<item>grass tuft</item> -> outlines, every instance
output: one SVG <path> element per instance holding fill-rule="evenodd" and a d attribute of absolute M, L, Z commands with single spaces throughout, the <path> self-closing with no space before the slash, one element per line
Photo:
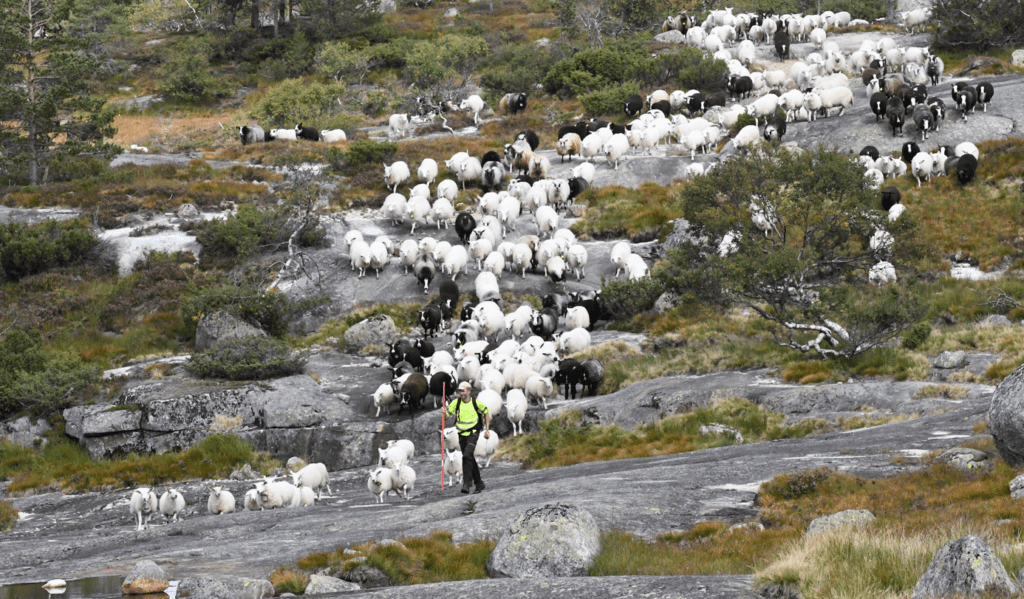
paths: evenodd
<path fill-rule="evenodd" d="M 309 580 L 309 575 L 305 573 L 296 571 L 288 567 L 282 566 L 274 570 L 269 576 L 269 580 L 274 586 L 276 594 L 291 593 L 297 595 L 303 595 Z"/>
<path fill-rule="evenodd" d="M 920 399 L 936 397 L 957 400 L 966 398 L 970 391 L 965 387 L 959 385 L 941 384 L 936 385 L 927 385 L 919 389 L 911 399 Z"/>
<path fill-rule="evenodd" d="M 13 507 L 10 503 L 0 500 L 0 532 L 7 531 L 13 529 L 18 520 L 19 514 L 18 510 Z"/>

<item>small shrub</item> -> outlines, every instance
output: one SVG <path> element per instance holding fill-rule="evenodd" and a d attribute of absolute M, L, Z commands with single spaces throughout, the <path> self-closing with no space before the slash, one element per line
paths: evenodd
<path fill-rule="evenodd" d="M 309 576 L 304 573 L 296 571 L 289 567 L 281 566 L 274 570 L 269 576 L 269 580 L 274 586 L 275 592 L 278 596 L 284 593 L 291 593 L 297 595 L 304 594 L 305 588 L 309 581 Z"/>
<path fill-rule="evenodd" d="M 935 397 L 958 400 L 966 398 L 970 391 L 965 387 L 959 385 L 939 384 L 937 385 L 926 385 L 920 388 L 911 399 L 919 399 Z"/>
<path fill-rule="evenodd" d="M 601 295 L 610 313 L 617 319 L 625 319 L 644 312 L 652 308 L 660 295 L 665 291 L 663 286 L 657 279 L 647 277 L 636 281 L 606 281 L 602 287 Z"/>
<path fill-rule="evenodd" d="M 287 376 L 300 373 L 305 365 L 305 357 L 293 356 L 292 351 L 284 342 L 274 339 L 254 336 L 237 340 L 225 341 L 213 348 L 192 356 L 191 361 L 187 368 L 192 373 L 202 378 L 223 378 L 233 380 L 257 380 Z"/>
<path fill-rule="evenodd" d="M 797 499 L 814 494 L 820 486 L 827 482 L 835 474 L 832 470 L 824 468 L 817 469 L 791 474 L 786 474 L 778 476 L 761 486 L 761 493 L 778 499 L 791 500 Z"/>
<path fill-rule="evenodd" d="M 158 72 L 159 91 L 169 97 L 186 102 L 202 102 L 224 94 L 228 88 L 219 79 L 209 72 L 212 50 L 209 44 L 198 38 L 186 38 L 181 42 L 180 46 L 171 51 L 170 57 Z"/>
<path fill-rule="evenodd" d="M 588 115 L 593 116 L 618 115 L 622 110 L 623 105 L 630 95 L 639 94 L 639 86 L 634 82 L 630 81 L 618 85 L 610 86 L 600 90 L 580 95 L 578 99 Z"/>
<path fill-rule="evenodd" d="M 197 323 L 203 314 L 209 314 L 222 309 L 227 311 L 234 316 L 261 328 L 273 337 L 282 337 L 286 332 L 290 315 L 299 309 L 297 304 L 293 304 L 283 293 L 263 293 L 257 289 L 231 286 L 215 288 L 209 288 L 184 297 L 180 310 L 186 336 L 194 340 Z"/>
<path fill-rule="evenodd" d="M 368 139 L 358 139 L 351 142 L 348 146 L 348 150 L 343 155 L 343 160 L 346 172 L 353 175 L 367 165 L 377 166 L 393 158 L 398 149 L 398 144 L 391 142 L 379 142 Z"/>
<path fill-rule="evenodd" d="M 279 206 L 269 210 L 262 210 L 250 204 L 242 204 L 236 213 L 223 220 L 215 219 L 201 223 L 195 230 L 197 239 L 202 246 L 204 258 L 217 257 L 235 260 L 252 256 L 259 253 L 276 251 L 285 248 L 295 229 L 300 228 L 299 245 L 306 247 L 323 245 L 326 235 L 325 228 L 318 222 L 297 220 L 288 206 Z"/>
<path fill-rule="evenodd" d="M 832 372 L 832 364 L 824 360 L 793 362 L 785 366 L 782 371 L 783 380 L 790 382 L 798 382 L 801 384 L 812 384 L 828 380 Z"/>
<path fill-rule="evenodd" d="M 18 520 L 18 511 L 12 505 L 5 501 L 0 500 L 0 532 L 11 530 L 13 529 Z"/>
<path fill-rule="evenodd" d="M 0 266 L 8 279 L 16 281 L 27 276 L 39 273 L 52 268 L 79 264 L 95 258 L 100 242 L 85 223 L 78 220 L 60 221 L 50 220 L 36 225 L 25 225 L 17 223 L 11 223 L 0 228 Z"/>
<path fill-rule="evenodd" d="M 927 322 L 919 322 L 903 335 L 901 344 L 903 348 L 910 350 L 916 349 L 925 343 L 932 333 L 932 326 Z"/>
<path fill-rule="evenodd" d="M 262 98 L 256 101 L 250 112 L 250 116 L 268 127 L 292 127 L 297 123 L 316 124 L 322 128 L 333 128 L 332 120 L 336 112 L 336 98 L 344 94 L 344 86 L 337 83 L 324 83 L 299 79 L 287 79 L 267 91 Z"/>

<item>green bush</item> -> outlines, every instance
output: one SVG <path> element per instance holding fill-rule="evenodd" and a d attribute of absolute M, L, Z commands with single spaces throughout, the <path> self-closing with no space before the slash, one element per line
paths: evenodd
<path fill-rule="evenodd" d="M 481 84 L 496 97 L 499 98 L 506 93 L 515 92 L 530 92 L 540 84 L 554 63 L 554 57 L 549 50 L 531 44 L 512 46 L 501 50 L 483 70 Z"/>
<path fill-rule="evenodd" d="M 50 220 L 36 225 L 27 225 L 16 223 L 9 223 L 6 227 L 0 226 L 0 266 L 8 279 L 17 280 L 56 267 L 75 265 L 98 258 L 100 242 L 85 223 L 77 220 L 61 221 Z"/>
<path fill-rule="evenodd" d="M 255 102 L 250 111 L 250 117 L 275 129 L 281 126 L 290 127 L 300 123 L 310 124 L 314 123 L 321 128 L 327 129 L 344 126 L 336 123 L 340 116 L 336 110 L 336 98 L 344 93 L 344 86 L 335 82 L 327 83 L 302 79 L 287 79 L 268 90 L 264 96 Z"/>
<path fill-rule="evenodd" d="M 13 529 L 19 518 L 18 519 L 19 511 L 6 501 L 0 501 L 0 532 L 7 531 Z"/>
<path fill-rule="evenodd" d="M 317 222 L 300 222 L 288 206 L 279 206 L 269 210 L 262 210 L 250 204 L 242 204 L 236 213 L 223 220 L 204 221 L 196 229 L 196 238 L 203 247 L 203 258 L 216 257 L 237 260 L 266 252 L 272 252 L 285 248 L 292 233 L 300 226 L 299 244 L 303 247 L 323 246 L 326 242 L 326 230 Z"/>
<path fill-rule="evenodd" d="M 301 373 L 305 365 L 305 358 L 293 355 L 289 346 L 280 340 L 264 337 L 253 336 L 241 339 L 225 341 L 210 349 L 192 356 L 191 361 L 187 368 L 191 373 L 202 378 L 222 378 L 232 380 L 257 380 L 282 377 Z"/>
<path fill-rule="evenodd" d="M 356 174 L 366 165 L 378 166 L 390 159 L 398 152 L 398 144 L 393 142 L 380 142 L 368 139 L 358 139 L 351 142 L 348 146 L 348 150 L 343 155 L 342 159 L 349 174 Z"/>
<path fill-rule="evenodd" d="M 50 357 L 44 352 L 42 338 L 38 331 L 13 328 L 0 339 L 0 418 L 5 418 L 28 408 L 38 414 L 47 414 L 60 411 L 69 406 L 75 391 L 81 391 L 98 380 L 100 369 L 84 364 L 78 356 L 72 353 L 60 353 Z"/>
<path fill-rule="evenodd" d="M 910 329 L 902 338 L 902 346 L 906 349 L 912 350 L 916 349 L 926 342 L 930 336 L 932 331 L 931 325 L 926 322 L 919 322 Z"/>
<path fill-rule="evenodd" d="M 544 89 L 550 93 L 566 92 L 572 94 L 579 94 L 581 88 L 592 90 L 607 86 L 610 83 L 622 83 L 632 78 L 637 72 L 642 70 L 649 59 L 643 47 L 638 44 L 621 42 L 601 48 L 585 50 L 555 63 L 543 79 Z"/>
<path fill-rule="evenodd" d="M 601 296 L 609 312 L 617 319 L 625 319 L 644 312 L 651 309 L 658 298 L 665 290 L 661 282 L 656 279 L 647 277 L 636 281 L 606 281 L 602 287 Z"/>
<path fill-rule="evenodd" d="M 617 115 L 622 112 L 624 103 L 630 95 L 639 94 L 639 88 L 636 82 L 631 81 L 615 86 L 610 86 L 600 90 L 581 95 L 578 98 L 587 115 L 595 117 L 606 115 Z"/>
<path fill-rule="evenodd" d="M 281 337 L 286 333 L 290 316 L 301 308 L 301 304 L 292 302 L 281 293 L 264 293 L 258 289 L 233 286 L 206 289 L 186 295 L 181 304 L 180 311 L 186 335 L 193 340 L 198 322 L 202 315 L 212 313 L 218 310 L 226 310 L 234 316 L 262 329 L 272 336 Z"/>
<path fill-rule="evenodd" d="M 158 90 L 163 94 L 174 99 L 186 102 L 203 102 L 227 93 L 227 87 L 209 71 L 212 52 L 210 45 L 200 38 L 187 38 L 177 47 L 172 50 L 171 55 L 158 72 Z"/>

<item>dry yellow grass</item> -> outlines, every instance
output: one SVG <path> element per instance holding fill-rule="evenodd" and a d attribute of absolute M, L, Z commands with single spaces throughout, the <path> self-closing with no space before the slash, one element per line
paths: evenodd
<path fill-rule="evenodd" d="M 117 131 L 110 141 L 127 149 L 132 144 L 147 145 L 166 138 L 177 138 L 201 133 L 202 137 L 219 136 L 223 129 L 233 125 L 229 115 L 203 117 L 185 116 L 168 117 L 160 116 L 123 115 L 116 116 L 113 123 Z"/>

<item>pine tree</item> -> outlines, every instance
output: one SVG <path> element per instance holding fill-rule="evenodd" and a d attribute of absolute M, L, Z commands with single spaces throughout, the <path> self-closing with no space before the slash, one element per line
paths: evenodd
<path fill-rule="evenodd" d="M 105 100 L 91 95 L 88 78 L 98 69 L 99 61 L 85 52 L 87 39 L 70 35 L 66 28 L 75 0 L 0 0 L 0 153 L 0 164 L 7 173 L 8 180 L 24 181 L 32 185 L 46 183 L 50 163 L 57 157 L 90 152 L 113 153 L 114 148 L 103 141 L 115 132 L 112 126 L 113 112 L 104 109 Z"/>

